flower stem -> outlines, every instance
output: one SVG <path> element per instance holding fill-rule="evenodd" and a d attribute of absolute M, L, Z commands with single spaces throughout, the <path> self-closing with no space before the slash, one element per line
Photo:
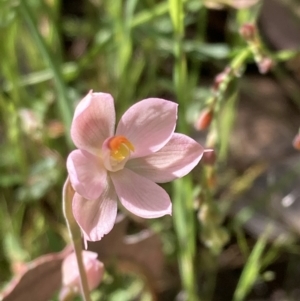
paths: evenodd
<path fill-rule="evenodd" d="M 67 178 L 63 188 L 63 211 L 66 222 L 71 240 L 73 244 L 73 246 L 76 256 L 78 267 L 80 278 L 81 286 L 81 290 L 82 296 L 84 301 L 91 301 L 87 280 L 86 274 L 83 263 L 82 256 L 82 251 L 81 232 L 79 227 L 74 218 L 72 211 L 72 201 L 74 193 L 70 183 L 69 178 Z"/>

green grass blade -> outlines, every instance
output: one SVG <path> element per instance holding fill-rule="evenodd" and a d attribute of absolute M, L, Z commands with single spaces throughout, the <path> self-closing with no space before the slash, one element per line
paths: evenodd
<path fill-rule="evenodd" d="M 30 8 L 27 4 L 25 0 L 20 2 L 19 9 L 20 14 L 26 22 L 31 33 L 36 42 L 41 54 L 51 70 L 53 74 L 55 85 L 57 91 L 58 97 L 58 108 L 65 126 L 68 130 L 70 128 L 72 120 L 72 115 L 71 104 L 68 95 L 67 91 L 60 68 L 56 62 L 45 42 L 36 25 Z M 71 147 L 72 145 L 68 131 L 66 131 L 67 144 Z"/>
<path fill-rule="evenodd" d="M 269 232 L 267 227 L 266 230 L 256 243 L 254 248 L 250 255 L 245 267 L 243 271 L 234 294 L 233 301 L 240 301 L 245 300 L 245 298 L 250 291 L 258 277 L 260 272 L 261 266 L 262 255 L 265 249 L 267 241 L 267 237 Z"/>

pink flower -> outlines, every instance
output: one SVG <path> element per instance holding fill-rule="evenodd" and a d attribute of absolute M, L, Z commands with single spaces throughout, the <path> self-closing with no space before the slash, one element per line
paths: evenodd
<path fill-rule="evenodd" d="M 87 278 L 88 286 L 90 291 L 96 288 L 100 283 L 102 279 L 104 271 L 104 267 L 103 263 L 97 260 L 98 254 L 90 251 L 82 251 L 83 262 L 85 269 Z M 62 266 L 62 278 L 63 286 L 69 288 L 74 292 L 78 293 L 80 290 L 80 279 L 76 257 L 74 251 L 64 259 Z"/>
<path fill-rule="evenodd" d="M 177 116 L 177 103 L 157 98 L 151 98 L 145 99 L 135 104 L 124 113 L 115 130 L 115 115 L 114 100 L 110 94 L 100 93 L 95 93 L 91 91 L 77 106 L 71 128 L 71 137 L 78 149 L 70 153 L 67 162 L 67 166 L 72 186 L 76 192 L 73 199 L 73 210 L 74 216 L 82 230 L 85 240 L 98 241 L 112 229 L 116 218 L 117 210 L 117 197 L 126 209 L 136 215 L 145 218 L 156 218 L 171 213 L 172 207 L 169 197 L 165 190 L 155 183 L 165 183 L 184 176 L 194 168 L 202 157 L 203 149 L 196 141 L 183 134 L 174 133 Z"/>

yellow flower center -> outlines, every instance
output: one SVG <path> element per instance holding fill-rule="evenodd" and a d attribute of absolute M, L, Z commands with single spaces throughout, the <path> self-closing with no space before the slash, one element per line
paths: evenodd
<path fill-rule="evenodd" d="M 115 160 L 118 162 L 120 162 L 125 159 L 129 157 L 131 150 L 132 152 L 134 151 L 134 147 L 132 144 L 126 137 L 122 136 L 115 136 L 111 138 L 108 143 L 108 146 L 110 150 L 110 156 Z"/>

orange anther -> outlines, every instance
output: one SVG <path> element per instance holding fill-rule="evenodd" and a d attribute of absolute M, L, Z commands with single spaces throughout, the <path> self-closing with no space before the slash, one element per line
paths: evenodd
<path fill-rule="evenodd" d="M 134 151 L 134 147 L 132 144 L 126 137 L 122 136 L 113 136 L 108 143 L 108 147 L 109 147 L 111 151 L 111 155 L 115 160 L 120 161 L 124 159 L 130 155 L 130 151 Z"/>

